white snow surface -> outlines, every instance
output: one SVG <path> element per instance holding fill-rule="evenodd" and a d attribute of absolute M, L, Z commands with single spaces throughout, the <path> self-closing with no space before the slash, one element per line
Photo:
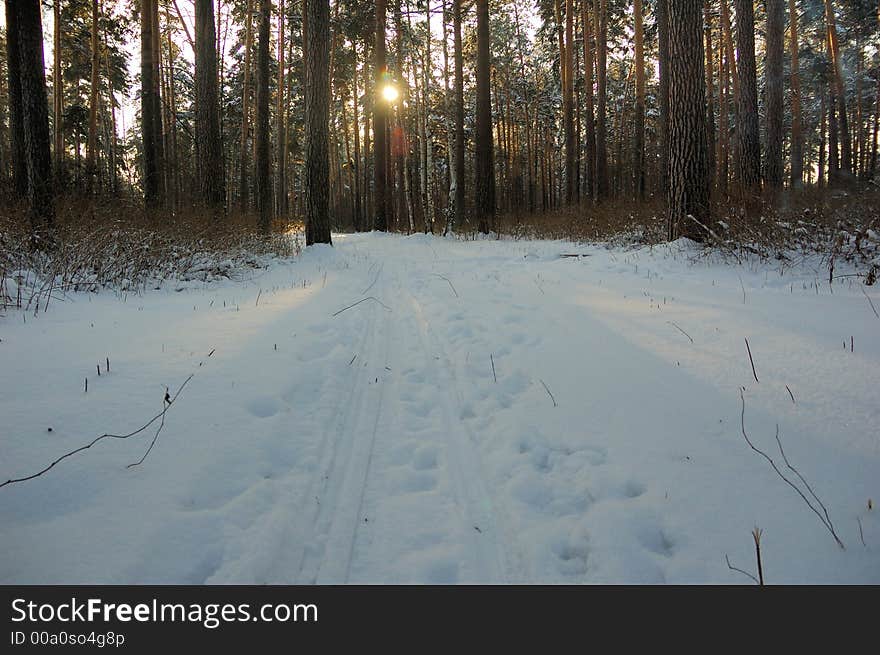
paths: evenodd
<path fill-rule="evenodd" d="M 752 583 L 726 563 L 757 574 L 752 529 L 760 527 L 763 570 L 767 583 L 880 583 L 880 324 L 865 295 L 880 309 L 879 291 L 846 277 L 829 287 L 826 273 L 808 266 L 738 265 L 703 257 L 687 241 L 630 251 L 552 241 L 479 241 L 375 234 L 334 235 L 334 246 L 309 247 L 296 260 L 277 260 L 250 281 L 195 283 L 135 295 L 109 292 L 75 294 L 36 317 L 9 310 L 0 320 L 0 481 L 29 475 L 104 432 L 131 433 L 162 409 L 166 386 L 172 395 L 191 372 L 195 375 L 169 409 L 154 448 L 141 466 L 125 468 L 145 453 L 155 429 L 124 440 L 104 439 L 35 479 L 0 487 L 0 583 L 530 583 Z M 775 427 L 788 459 L 823 503 L 845 549 L 839 547 L 816 513 L 746 442 L 740 430 L 742 387 L 748 436 L 825 516 L 825 512 L 780 456 Z M 744 339 L 749 342 L 759 383 L 753 375 Z"/>

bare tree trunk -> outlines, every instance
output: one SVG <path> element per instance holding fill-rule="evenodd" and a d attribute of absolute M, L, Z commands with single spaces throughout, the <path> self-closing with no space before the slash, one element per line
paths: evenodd
<path fill-rule="evenodd" d="M 453 223 L 452 230 L 463 224 L 465 213 L 465 192 L 466 188 L 465 161 L 463 72 L 462 23 L 462 12 L 464 0 L 453 0 L 454 62 L 455 116 L 455 139 L 454 154 L 456 175 L 451 193 L 454 199 Z"/>
<path fill-rule="evenodd" d="M 53 38 L 53 112 L 54 134 L 54 169 L 56 184 L 60 184 L 62 179 L 64 148 L 63 115 L 63 92 L 64 86 L 61 65 L 62 56 L 61 37 L 61 2 L 57 0 L 53 4 L 54 31 Z"/>
<path fill-rule="evenodd" d="M 495 187 L 490 80 L 490 41 L 488 0 L 476 0 L 477 18 L 476 110 L 475 141 L 475 215 L 481 232 L 487 235 L 494 226 L 495 200 Z"/>
<path fill-rule="evenodd" d="M 852 152 L 845 91 L 843 80 L 842 63 L 840 59 L 835 13 L 832 0 L 825 0 L 825 12 L 827 32 L 827 48 L 832 67 L 832 78 L 837 107 L 837 120 L 840 132 L 839 136 L 842 149 L 840 167 L 841 172 L 848 177 L 852 171 Z"/>
<path fill-rule="evenodd" d="M 196 0 L 195 43 L 196 41 L 195 110 L 196 179 L 200 202 L 205 206 L 220 211 L 224 205 L 226 195 L 225 188 L 225 173 L 220 135 L 217 60 L 214 8 L 212 0 Z"/>
<path fill-rule="evenodd" d="M 306 151 L 305 166 L 305 216 L 307 245 L 331 242 L 328 194 L 329 188 L 329 157 L 328 134 L 330 91 L 329 56 L 327 45 L 330 39 L 329 17 L 330 16 L 329 0 L 305 0 L 308 31 L 305 54 L 305 118 Z"/>
<path fill-rule="evenodd" d="M 764 179 L 770 190 L 780 190 L 783 184 L 783 113 L 784 109 L 783 94 L 784 19 L 785 15 L 784 0 L 766 0 L 767 22 L 766 37 L 765 88 L 766 92 L 765 109 L 766 125 L 765 129 L 767 148 L 765 162 Z"/>
<path fill-rule="evenodd" d="M 13 189 L 18 198 L 26 198 L 28 191 L 27 155 L 25 145 L 23 108 L 22 100 L 21 60 L 19 42 L 19 18 L 20 8 L 18 2 L 6 2 L 7 67 L 8 79 L 10 114 L 10 134 L 12 150 Z"/>
<path fill-rule="evenodd" d="M 705 94 L 704 49 L 702 39 L 702 20 L 703 0 L 676 0 L 669 4 L 670 78 L 670 231 L 672 237 L 685 236 L 700 241 L 707 236 L 704 228 L 709 218 L 709 181 Z"/>
<path fill-rule="evenodd" d="M 586 121 L 587 125 L 586 134 L 587 160 L 585 180 L 587 195 L 591 198 L 595 198 L 596 164 L 596 111 L 593 99 L 593 31 L 590 16 L 590 0 L 581 0 L 581 10 L 584 26 L 584 89 L 586 93 L 587 116 Z M 658 11 L 661 4 L 665 6 L 667 0 L 658 0 Z M 525 70 L 522 74 L 525 78 Z M 661 117 L 661 123 L 665 120 Z"/>
<path fill-rule="evenodd" d="M 275 146 L 276 151 L 275 210 L 276 215 L 283 215 L 285 211 L 286 187 L 286 172 L 284 164 L 284 137 L 286 130 L 284 110 L 285 102 L 285 0 L 278 0 L 277 60 L 278 60 L 276 119 Z"/>
<path fill-rule="evenodd" d="M 598 104 L 597 127 L 596 131 L 597 145 L 596 167 L 597 185 L 596 199 L 603 200 L 608 194 L 608 170 L 607 137 L 607 38 L 608 34 L 607 23 L 607 0 L 594 0 L 594 8 L 597 24 L 596 36 L 597 48 L 597 86 Z"/>
<path fill-rule="evenodd" d="M 249 174 L 248 148 L 249 122 L 249 112 L 251 101 L 251 54 L 253 46 L 253 0 L 247 0 L 245 20 L 245 38 L 244 71 L 242 102 L 242 114 L 241 135 L 239 159 L 239 199 L 241 212 L 246 212 L 249 207 L 249 186 L 248 182 Z"/>
<path fill-rule="evenodd" d="M 669 71 L 671 63 L 669 57 L 669 0 L 656 0 L 656 19 L 658 35 L 659 95 L 659 122 L 658 129 L 659 151 L 659 175 L 661 195 L 664 199 L 668 199 L 669 186 Z"/>
<path fill-rule="evenodd" d="M 374 118 L 373 123 L 374 141 L 373 145 L 374 155 L 374 172 L 375 214 L 373 224 L 375 230 L 388 231 L 389 190 L 387 177 L 388 157 L 387 146 L 388 118 L 387 103 L 381 98 L 383 87 L 386 83 L 387 71 L 385 34 L 386 26 L 386 0 L 376 0 L 376 12 L 375 57 L 374 70 L 376 89 L 376 99 L 374 103 Z"/>
<path fill-rule="evenodd" d="M 791 187 L 797 189 L 803 186 L 803 140 L 802 117 L 801 90 L 799 60 L 798 15 L 796 0 L 788 0 L 790 28 L 790 77 L 792 122 L 791 127 Z"/>
<path fill-rule="evenodd" d="M 706 62 L 706 84 L 707 118 L 708 160 L 708 167 L 710 179 L 710 190 L 716 177 L 716 162 L 715 143 L 716 139 L 715 128 L 714 83 L 714 65 L 712 35 L 712 17 L 709 5 L 711 0 L 704 0 L 704 10 Z"/>
<path fill-rule="evenodd" d="M 35 245 L 39 247 L 44 245 L 38 240 L 54 227 L 54 208 L 47 97 L 43 53 L 43 35 L 39 0 L 21 0 L 15 3 L 7 2 L 7 19 L 10 15 L 9 6 L 14 3 L 12 29 L 7 21 L 8 34 L 15 31 L 13 41 L 17 41 L 21 96 L 22 124 L 24 135 L 25 166 L 27 173 L 27 195 L 31 224 L 36 240 Z"/>
<path fill-rule="evenodd" d="M 644 168 L 645 160 L 645 91 L 644 42 L 643 13 L 642 0 L 634 0 L 635 55 L 635 66 L 636 88 L 634 137 L 633 142 L 633 176 L 635 196 L 638 200 L 643 200 L 645 196 L 645 172 Z"/>
<path fill-rule="evenodd" d="M 158 91 L 156 76 L 157 68 L 153 46 L 153 5 L 156 0 L 141 0 L 141 105 L 143 173 L 143 188 L 145 204 L 149 207 L 161 204 L 162 195 L 161 188 L 161 166 L 157 136 L 161 132 L 161 128 L 157 129 L 156 123 L 161 120 L 156 111 L 158 106 L 154 97 Z"/>
<path fill-rule="evenodd" d="M 88 137 L 86 161 L 86 192 L 90 195 L 94 190 L 95 179 L 97 173 L 96 164 L 98 100 L 99 74 L 100 69 L 98 44 L 99 18 L 99 0 L 91 0 L 91 13 L 92 17 L 90 47 L 91 53 L 91 64 Z"/>
<path fill-rule="evenodd" d="M 736 14 L 737 68 L 740 90 L 737 121 L 738 134 L 739 182 L 744 196 L 747 214 L 751 215 L 756 212 L 760 196 L 761 180 L 761 154 L 759 133 L 754 31 L 754 9 L 752 0 L 735 0 Z"/>
<path fill-rule="evenodd" d="M 561 0 L 556 0 L 555 7 L 558 26 L 563 104 L 563 121 L 565 145 L 565 200 L 566 204 L 574 203 L 576 196 L 576 179 L 577 145 L 575 136 L 574 121 L 573 92 L 573 51 L 574 47 L 573 28 L 573 17 L 574 13 L 573 0 L 565 0 L 565 22 L 563 27 L 561 19 Z"/>
<path fill-rule="evenodd" d="M 270 19 L 271 0 L 260 0 L 260 12 L 258 28 L 256 123 L 255 137 L 256 141 L 255 181 L 256 185 L 256 207 L 259 217 L 259 223 L 264 232 L 269 232 L 272 212 L 271 174 L 270 165 L 269 110 L 270 84 L 269 73 Z"/>

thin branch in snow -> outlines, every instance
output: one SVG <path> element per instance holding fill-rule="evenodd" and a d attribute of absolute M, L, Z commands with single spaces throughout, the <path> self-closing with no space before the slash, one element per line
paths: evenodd
<path fill-rule="evenodd" d="M 693 338 L 673 321 L 667 321 L 667 323 L 672 325 L 675 327 L 690 340 L 690 341 L 693 345 L 694 341 Z"/>
<path fill-rule="evenodd" d="M 877 318 L 880 319 L 880 315 L 874 305 L 872 300 L 863 287 L 860 287 L 863 293 L 868 301 L 870 305 L 872 310 Z"/>
<path fill-rule="evenodd" d="M 195 374 L 191 374 L 181 385 L 173 396 L 169 398 L 166 390 L 166 399 L 163 404 L 163 410 L 138 429 L 123 435 L 119 435 L 106 433 L 97 437 L 87 444 L 65 454 L 61 456 L 40 471 L 31 475 L 20 478 L 8 480 L 0 484 L 0 488 L 10 484 L 26 481 L 39 477 L 50 470 L 56 465 L 65 459 L 90 448 L 100 441 L 106 438 L 121 439 L 126 439 L 138 435 L 156 422 L 160 420 L 160 426 L 153 440 L 153 444 L 164 423 L 164 419 L 165 415 L 184 388 Z"/>
<path fill-rule="evenodd" d="M 745 342 L 747 349 L 752 369 L 754 378 L 755 378 L 756 382 L 759 382 L 756 371 L 749 344 L 747 338 L 745 338 Z"/>
<path fill-rule="evenodd" d="M 456 290 L 451 281 L 447 277 L 440 274 L 434 273 L 435 276 L 443 279 L 446 280 L 456 297 L 459 297 Z"/>
<path fill-rule="evenodd" d="M 859 528 L 860 538 L 863 545 L 863 547 L 867 547 L 864 537 L 863 530 L 863 528 L 860 517 L 857 517 L 857 521 Z"/>
<path fill-rule="evenodd" d="M 785 387 L 789 394 L 793 403 L 796 404 L 796 402 L 792 392 L 788 385 L 785 385 Z"/>
<path fill-rule="evenodd" d="M 746 431 L 744 422 L 745 404 L 743 391 L 741 387 L 740 391 L 742 404 L 741 415 L 741 430 L 745 440 L 751 449 L 763 457 L 770 465 L 781 479 L 793 489 L 797 492 L 797 493 L 807 505 L 817 516 L 822 523 L 831 534 L 840 548 L 845 550 L 845 546 L 839 538 L 834 529 L 831 523 L 814 505 L 807 497 L 802 490 L 783 474 L 773 459 L 763 451 L 757 448 L 750 439 Z M 808 485 L 811 495 L 815 496 Z M 777 427 L 777 443 L 778 441 L 778 425 Z M 824 510 L 824 505 L 820 504 Z"/>
<path fill-rule="evenodd" d="M 554 407 L 558 406 L 552 393 L 546 384 L 542 379 L 538 379 L 544 387 L 551 399 Z"/>
<path fill-rule="evenodd" d="M 757 584 L 760 584 L 757 578 L 751 574 L 739 568 L 733 566 L 730 561 L 728 556 L 725 553 L 725 558 L 729 569 L 740 573 L 746 576 L 752 580 Z"/>
<path fill-rule="evenodd" d="M 497 377 L 495 368 L 493 355 L 490 352 L 490 360 L 492 368 L 493 376 L 495 383 L 497 383 Z"/>
<path fill-rule="evenodd" d="M 386 305 L 373 296 L 369 296 L 360 300 L 353 304 L 343 308 L 331 315 L 334 317 L 349 309 L 350 309 L 368 300 L 373 300 L 379 304 L 388 311 L 392 311 L 391 308 Z"/>

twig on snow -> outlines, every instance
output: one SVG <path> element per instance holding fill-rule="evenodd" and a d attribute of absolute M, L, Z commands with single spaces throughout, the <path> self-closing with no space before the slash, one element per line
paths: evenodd
<path fill-rule="evenodd" d="M 726 562 L 729 569 L 740 573 L 746 576 L 752 580 L 757 584 L 760 584 L 758 579 L 753 575 L 739 568 L 733 566 L 730 562 L 729 557 L 725 555 Z"/>
<path fill-rule="evenodd" d="M 439 274 L 435 273 L 432 275 L 434 275 L 447 281 L 447 282 L 451 288 L 456 297 L 460 297 L 459 296 L 455 288 L 450 280 L 446 276 Z"/>
<path fill-rule="evenodd" d="M 763 457 L 771 466 L 780 478 L 793 489 L 816 515 L 833 537 L 840 548 L 845 550 L 845 547 L 827 516 L 827 512 L 824 505 L 816 497 L 811 488 L 797 471 L 792 468 L 783 452 L 783 458 L 790 469 L 792 469 L 804 483 L 811 494 L 816 500 L 825 513 L 824 516 L 807 497 L 802 490 L 783 474 L 773 459 L 763 451 L 757 448 L 750 439 L 746 431 L 744 422 L 745 404 L 743 391 L 741 387 L 740 391 L 742 407 L 741 412 L 741 430 L 744 438 L 751 449 Z M 778 436 L 778 424 L 777 427 L 777 443 L 781 446 Z"/>
<path fill-rule="evenodd" d="M 50 470 L 56 465 L 65 459 L 90 448 L 100 441 L 106 438 L 121 439 L 127 439 L 137 435 L 144 431 L 157 421 L 161 422 L 153 441 L 154 443 L 164 424 L 164 419 L 165 415 L 184 388 L 195 375 L 191 373 L 188 378 L 183 382 L 170 400 L 165 400 L 163 404 L 163 410 L 138 429 L 127 434 L 119 435 L 106 433 L 97 437 L 87 444 L 65 454 L 61 456 L 40 471 L 31 475 L 20 478 L 8 480 L 0 484 L 0 488 L 10 484 L 26 481 L 39 477 Z M 152 449 L 152 443 L 149 449 Z"/>
<path fill-rule="evenodd" d="M 862 291 L 869 303 L 875 315 L 878 319 L 880 319 L 880 315 L 874 305 L 872 300 L 863 287 L 860 287 Z"/>
<path fill-rule="evenodd" d="M 667 321 L 667 323 L 672 325 L 675 327 L 683 334 L 689 339 L 693 345 L 694 341 L 692 337 L 673 321 Z"/>
<path fill-rule="evenodd" d="M 388 311 L 392 311 L 391 308 L 386 305 L 373 296 L 369 296 L 358 301 L 348 306 L 341 309 L 333 314 L 331 315 L 334 317 L 349 309 L 350 309 L 368 300 L 373 300 L 379 304 Z"/>
<path fill-rule="evenodd" d="M 747 349 L 752 369 L 754 378 L 755 378 L 756 382 L 759 382 L 756 372 L 754 363 L 747 338 L 744 338 Z"/>
<path fill-rule="evenodd" d="M 546 384 L 542 379 L 538 379 L 544 387 L 551 399 L 554 407 L 557 407 L 557 403 L 555 400 L 555 398 L 550 390 Z"/>

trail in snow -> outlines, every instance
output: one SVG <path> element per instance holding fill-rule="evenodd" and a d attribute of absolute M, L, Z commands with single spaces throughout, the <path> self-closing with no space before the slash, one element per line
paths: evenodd
<path fill-rule="evenodd" d="M 144 443 L 113 443 L 71 459 L 37 480 L 0 489 L 0 582 L 274 583 L 612 583 L 749 582 L 728 570 L 724 555 L 748 570 L 753 558 L 749 532 L 756 524 L 764 529 L 764 572 L 771 582 L 880 582 L 880 519 L 865 503 L 880 498 L 880 410 L 877 402 L 880 324 L 856 286 L 817 287 L 815 273 L 699 263 L 680 244 L 628 252 L 549 242 L 473 242 L 373 234 L 337 237 L 333 248 L 311 248 L 295 261 L 277 264 L 249 284 L 206 285 L 121 300 L 111 294 L 81 295 L 35 320 L 0 319 L 0 416 L 0 478 L 29 473 L 71 447 L 154 414 L 164 389 L 197 372 L 171 413 L 151 457 L 137 470 L 124 469 Z M 775 457 L 774 428 L 779 424 L 787 455 L 823 498 L 848 548 L 842 552 L 800 499 L 743 442 L 739 424 L 739 387 L 746 387 L 746 425 L 753 440 Z M 113 369 L 82 391 L 82 378 L 109 355 Z M 761 382 L 754 382 L 742 338 L 749 338 Z M 561 251 L 590 256 L 559 259 Z"/>

